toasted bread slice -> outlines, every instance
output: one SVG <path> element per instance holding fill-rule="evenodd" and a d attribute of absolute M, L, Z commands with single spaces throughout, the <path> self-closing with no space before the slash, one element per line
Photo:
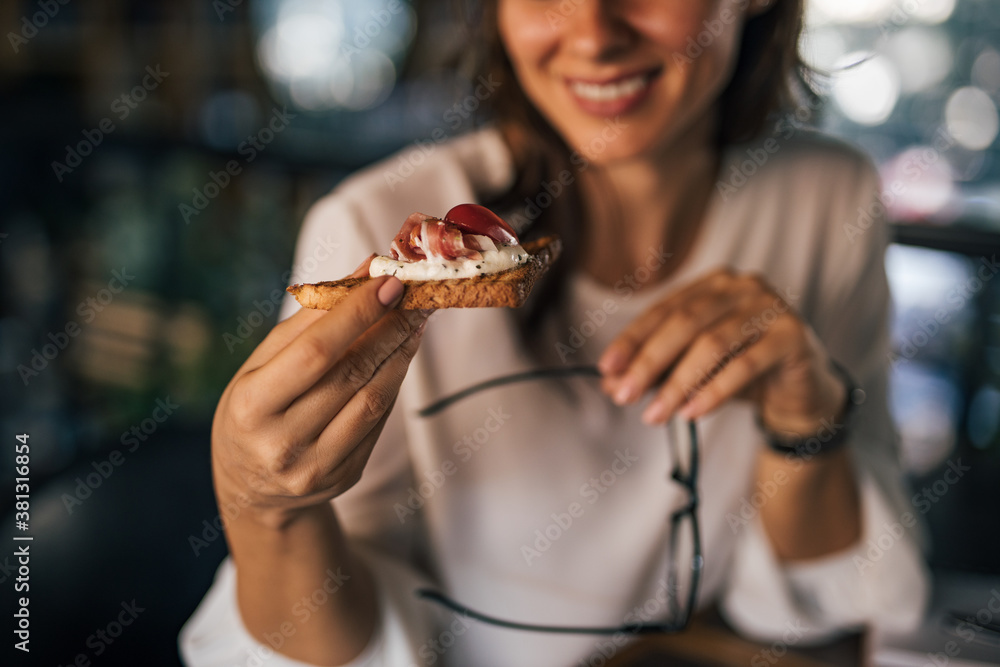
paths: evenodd
<path fill-rule="evenodd" d="M 555 235 L 522 244 L 523 248 L 529 253 L 529 259 L 521 266 L 503 271 L 464 279 L 403 281 L 404 289 L 402 300 L 398 307 L 402 309 L 422 309 L 496 307 L 519 307 L 523 305 L 538 278 L 544 274 L 561 253 L 561 241 Z M 328 310 L 340 303 L 352 290 L 368 281 L 369 276 L 316 283 L 291 285 L 287 289 L 303 307 Z"/>

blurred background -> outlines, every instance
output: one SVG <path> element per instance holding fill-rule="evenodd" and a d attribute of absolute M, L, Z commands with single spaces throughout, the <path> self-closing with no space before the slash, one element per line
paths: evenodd
<path fill-rule="evenodd" d="M 308 206 L 354 170 L 441 130 L 456 135 L 485 120 L 465 100 L 477 83 L 449 64 L 466 36 L 449 3 L 390 0 L 38 1 L 0 3 L 0 96 L 0 418 L 4 452 L 12 452 L 16 433 L 30 435 L 33 607 L 32 664 L 71 664 L 80 653 L 113 664 L 177 665 L 175 635 L 204 593 L 225 550 L 210 487 L 208 433 L 215 402 L 228 379 L 276 321 L 276 304 L 287 281 L 298 226 Z M 1000 5 L 990 0 L 811 0 L 803 49 L 809 64 L 826 74 L 822 127 L 866 149 L 881 168 L 895 241 L 886 258 L 895 302 L 891 405 L 903 438 L 904 459 L 931 530 L 932 564 L 946 576 L 1000 576 L 1000 282 L 996 254 L 1000 248 Z M 142 610 L 131 627 L 111 643 L 93 637 L 133 601 Z M 0 554 L 0 584 L 7 591 L 15 572 L 7 546 Z M 11 493 L 3 492 L 4 538 L 15 532 Z M 13 454 L 0 459 L 1 488 L 13 489 Z M 970 469 L 956 484 L 945 483 L 943 472 L 957 460 Z"/>

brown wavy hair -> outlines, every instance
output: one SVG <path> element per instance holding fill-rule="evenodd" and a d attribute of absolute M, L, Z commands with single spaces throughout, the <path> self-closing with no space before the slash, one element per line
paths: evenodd
<path fill-rule="evenodd" d="M 526 202 L 536 200 L 543 182 L 553 182 L 563 170 L 578 171 L 571 163 L 572 150 L 534 106 L 520 87 L 499 35 L 497 23 L 497 0 L 483 0 L 472 15 L 474 41 L 469 51 L 476 63 L 477 73 L 497 81 L 503 93 L 489 99 L 489 110 L 512 151 L 518 176 L 511 189 L 491 205 L 511 216 L 516 224 L 528 229 L 524 234 L 526 239 L 554 233 L 562 236 L 565 257 L 543 283 L 527 309 L 525 323 L 529 331 L 558 298 L 578 254 L 579 227 L 586 222 L 577 178 L 532 219 L 525 220 Z M 817 109 L 817 97 L 811 85 L 811 73 L 801 58 L 798 47 L 803 25 L 804 0 L 775 0 L 767 10 L 747 20 L 743 29 L 737 62 L 730 80 L 720 96 L 720 120 L 716 139 L 720 151 L 729 145 L 749 141 L 765 133 L 770 120 L 797 107 L 808 110 Z"/>

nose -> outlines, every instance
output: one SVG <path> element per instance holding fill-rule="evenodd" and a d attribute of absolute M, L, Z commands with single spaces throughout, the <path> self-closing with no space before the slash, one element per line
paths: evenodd
<path fill-rule="evenodd" d="M 591 59 L 606 59 L 627 48 L 631 41 L 631 32 L 618 7 L 620 0 L 576 0 L 574 8 L 563 26 L 563 33 L 566 37 L 569 48 L 574 55 Z"/>

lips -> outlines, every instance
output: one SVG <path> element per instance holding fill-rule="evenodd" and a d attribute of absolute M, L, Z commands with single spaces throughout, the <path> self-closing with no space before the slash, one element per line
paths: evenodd
<path fill-rule="evenodd" d="M 599 81 L 567 78 L 566 82 L 570 93 L 580 107 L 587 113 L 602 116 L 622 114 L 639 104 L 645 97 L 659 73 L 659 70 L 652 70 Z"/>

